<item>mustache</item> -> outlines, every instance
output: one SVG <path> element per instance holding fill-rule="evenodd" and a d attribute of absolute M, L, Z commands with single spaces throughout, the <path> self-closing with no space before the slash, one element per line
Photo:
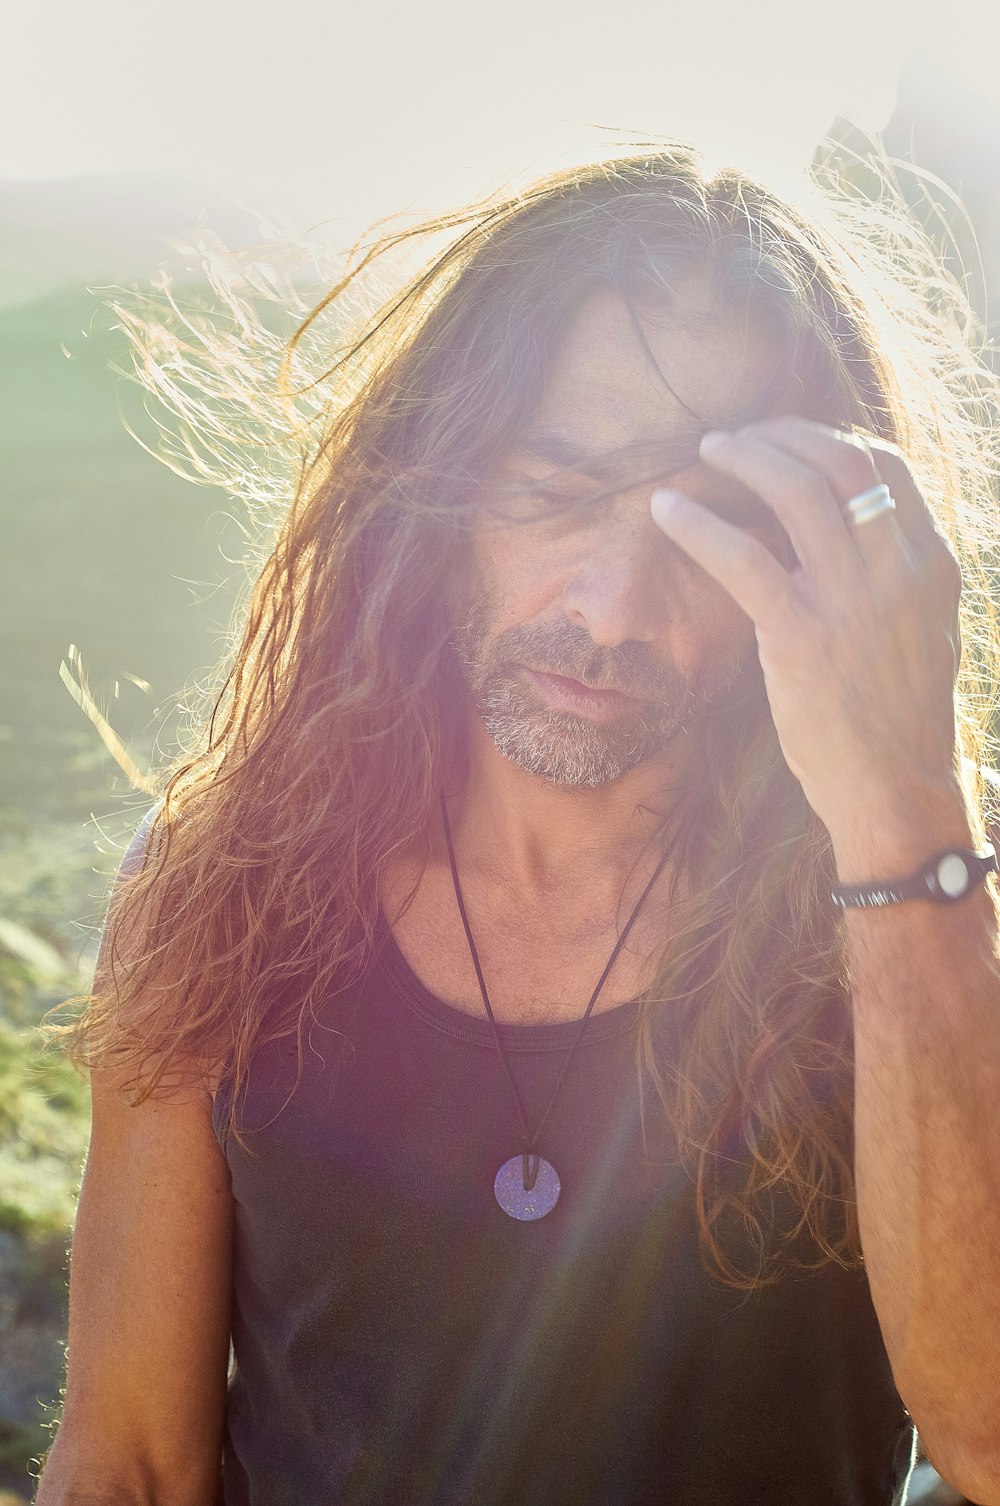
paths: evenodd
<path fill-rule="evenodd" d="M 489 658 L 493 664 L 523 662 L 531 668 L 565 676 L 591 688 L 616 690 L 638 699 L 654 700 L 663 698 L 676 689 L 672 678 L 666 675 L 646 644 L 631 639 L 615 647 L 595 645 L 587 633 L 567 623 L 546 628 L 515 626 L 502 633 L 491 646 Z"/>

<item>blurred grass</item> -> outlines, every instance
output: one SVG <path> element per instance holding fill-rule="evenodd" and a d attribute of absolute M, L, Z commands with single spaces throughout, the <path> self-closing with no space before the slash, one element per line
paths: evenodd
<path fill-rule="evenodd" d="M 0 1018 L 0 1226 L 31 1240 L 71 1229 L 89 1130 L 89 1093 L 84 1082 L 63 1057 L 38 1050 L 38 1035 L 30 1029 L 19 1029 Z"/>
<path fill-rule="evenodd" d="M 67 1309 L 66 1281 L 71 1233 L 90 1134 L 89 1085 L 59 1052 L 45 1046 L 34 1027 L 46 1009 L 85 988 L 91 982 L 101 906 L 110 884 L 116 854 L 98 852 L 79 822 L 34 827 L 25 839 L 6 831 L 0 834 L 0 1293 L 0 1337 L 4 1406 L 0 1414 L 0 1488 L 18 1492 L 21 1500 L 29 1499 L 29 1460 L 40 1458 L 52 1442 L 50 1427 L 61 1403 Z"/>

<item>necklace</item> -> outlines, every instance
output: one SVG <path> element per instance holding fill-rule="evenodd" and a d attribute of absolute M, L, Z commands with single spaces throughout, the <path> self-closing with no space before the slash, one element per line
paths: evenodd
<path fill-rule="evenodd" d="M 471 931 L 460 886 L 445 800 L 442 792 L 439 797 L 445 836 L 456 898 L 485 1007 L 491 1023 L 495 1044 L 518 1107 L 522 1131 L 522 1151 L 505 1161 L 498 1170 L 494 1183 L 495 1197 L 502 1210 L 512 1218 L 523 1221 L 535 1220 L 547 1215 L 555 1206 L 561 1193 L 561 1183 L 554 1166 L 535 1149 L 593 1007 L 642 905 L 667 861 L 667 854 L 663 855 L 619 937 L 582 1017 L 546 1108 L 533 1133 L 529 1134 L 524 1106 L 501 1041 Z"/>

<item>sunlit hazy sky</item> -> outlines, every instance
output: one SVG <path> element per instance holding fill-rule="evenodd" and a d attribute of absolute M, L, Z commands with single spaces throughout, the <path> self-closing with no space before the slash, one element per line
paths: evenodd
<path fill-rule="evenodd" d="M 259 204 L 287 205 L 298 219 L 367 219 L 401 210 L 440 208 L 634 131 L 695 137 L 720 155 L 737 155 L 774 176 L 800 167 L 835 114 L 849 112 L 877 129 L 891 114 L 900 59 L 916 45 L 995 100 L 993 74 L 1000 51 L 1000 0 L 837 0 L 828 6 L 798 0 L 699 0 L 569 5 L 537 0 L 395 3 L 318 4 L 313 0 L 172 0 L 156 7 L 140 0 L 63 0 L 55 6 L 18 4 L 4 21 L 5 77 L 0 112 L 0 175 L 22 177 L 139 170 L 164 171 L 209 181 Z"/>

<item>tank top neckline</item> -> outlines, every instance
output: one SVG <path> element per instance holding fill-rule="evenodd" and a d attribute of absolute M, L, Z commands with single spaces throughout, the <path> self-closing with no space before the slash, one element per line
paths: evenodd
<path fill-rule="evenodd" d="M 493 1029 L 484 1007 L 481 1019 L 444 1001 L 428 989 L 414 972 L 399 947 L 380 907 L 377 925 L 379 940 L 377 962 L 399 999 L 425 1023 L 449 1035 L 496 1051 Z M 523 1052 L 565 1050 L 572 1044 L 579 1026 L 577 1019 L 540 1024 L 501 1023 L 497 1026 L 504 1049 Z M 591 1015 L 584 1028 L 579 1049 L 622 1036 L 638 1024 L 642 1000 L 636 998 Z M 587 1004 L 585 999 L 581 1004 L 581 1016 Z"/>

